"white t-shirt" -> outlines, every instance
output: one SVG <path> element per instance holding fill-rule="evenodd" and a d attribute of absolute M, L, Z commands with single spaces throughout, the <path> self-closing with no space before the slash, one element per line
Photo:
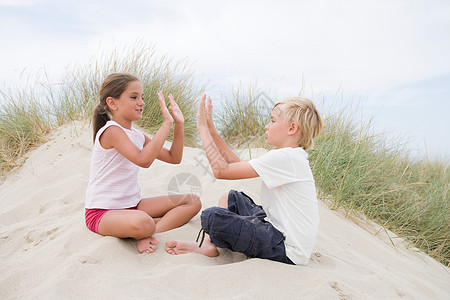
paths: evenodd
<path fill-rule="evenodd" d="M 309 165 L 308 154 L 300 147 L 294 148 L 288 147 L 270 151 L 258 158 L 249 161 L 250 164 L 262 179 L 261 192 L 260 197 L 262 206 L 267 214 L 267 220 L 285 236 L 286 253 L 289 259 L 296 264 L 306 265 L 309 261 L 317 237 L 319 222 L 318 205 L 314 179 Z"/>
<path fill-rule="evenodd" d="M 145 140 L 143 133 L 133 128 L 131 130 L 124 128 L 114 121 L 108 121 L 98 132 L 95 139 L 91 162 L 90 177 L 86 193 L 85 208 L 94 209 L 94 208 L 105 209 L 120 209 L 133 207 L 137 205 L 141 199 L 140 188 L 137 182 L 139 167 L 124 157 L 115 148 L 106 149 L 101 146 L 99 139 L 102 133 L 110 126 L 118 126 L 125 132 L 133 143 L 142 151 Z"/>

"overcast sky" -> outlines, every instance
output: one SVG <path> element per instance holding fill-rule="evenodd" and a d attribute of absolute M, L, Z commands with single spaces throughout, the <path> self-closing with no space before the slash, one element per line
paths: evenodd
<path fill-rule="evenodd" d="M 257 81 L 259 86 L 270 88 L 279 96 L 297 95 L 301 89 L 317 103 L 324 99 L 326 106 L 342 100 L 358 102 L 365 118 L 373 117 L 374 130 L 410 139 L 409 148 L 422 154 L 450 156 L 450 1 L 330 1 L 152 1 L 136 0 L 122 1 L 100 1 L 0 0 L 0 86 L 5 87 L 16 84 L 23 70 L 32 73 L 43 67 L 54 77 L 63 74 L 66 66 L 85 62 L 98 52 L 99 44 L 103 49 L 134 42 L 138 39 L 155 46 L 158 52 L 168 54 L 180 59 L 187 57 L 192 62 L 195 72 L 211 79 L 215 87 L 208 92 L 214 96 L 240 83 L 247 84 Z"/>

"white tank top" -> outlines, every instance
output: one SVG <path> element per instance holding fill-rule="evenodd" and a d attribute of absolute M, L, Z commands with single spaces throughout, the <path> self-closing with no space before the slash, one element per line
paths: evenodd
<path fill-rule="evenodd" d="M 122 209 L 137 206 L 141 198 L 140 192 L 140 188 L 137 182 L 139 167 L 124 157 L 114 148 L 106 149 L 101 146 L 99 139 L 102 133 L 110 126 L 118 126 L 125 132 L 133 143 L 142 151 L 145 140 L 143 133 L 133 128 L 131 130 L 124 128 L 114 121 L 108 121 L 96 134 L 91 161 L 90 176 L 89 182 L 86 193 L 85 208 L 92 209 Z"/>

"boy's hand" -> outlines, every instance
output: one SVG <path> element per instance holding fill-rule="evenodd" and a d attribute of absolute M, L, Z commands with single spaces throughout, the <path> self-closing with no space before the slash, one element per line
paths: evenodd
<path fill-rule="evenodd" d="M 174 99 L 172 94 L 169 94 L 169 104 L 170 102 L 169 109 L 171 114 L 175 122 L 175 123 L 184 124 L 184 118 L 182 112 L 177 104 Z"/>
<path fill-rule="evenodd" d="M 197 129 L 200 130 L 204 128 L 207 128 L 206 111 L 205 104 L 206 95 L 203 95 L 199 104 L 199 106 L 197 116 Z"/>
<path fill-rule="evenodd" d="M 215 129 L 214 123 L 212 117 L 212 111 L 213 107 L 211 98 L 209 97 L 208 97 L 205 110 L 206 112 L 206 118 L 208 129 L 213 130 Z"/>
<path fill-rule="evenodd" d="M 173 123 L 174 119 L 173 118 L 169 112 L 166 106 L 164 97 L 161 91 L 158 94 L 159 101 L 160 103 L 160 107 L 163 119 L 163 122 L 168 122 Z"/>

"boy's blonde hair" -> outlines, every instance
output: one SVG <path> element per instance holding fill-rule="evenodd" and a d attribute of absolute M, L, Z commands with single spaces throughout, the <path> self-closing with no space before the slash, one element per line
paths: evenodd
<path fill-rule="evenodd" d="M 322 129 L 322 122 L 319 114 L 314 104 L 310 99 L 302 97 L 288 97 L 280 100 L 274 105 L 273 109 L 281 104 L 280 111 L 287 125 L 294 121 L 299 126 L 300 134 L 300 138 L 298 142 L 299 146 L 306 150 L 310 149 L 313 145 L 313 141 L 318 135 Z"/>

